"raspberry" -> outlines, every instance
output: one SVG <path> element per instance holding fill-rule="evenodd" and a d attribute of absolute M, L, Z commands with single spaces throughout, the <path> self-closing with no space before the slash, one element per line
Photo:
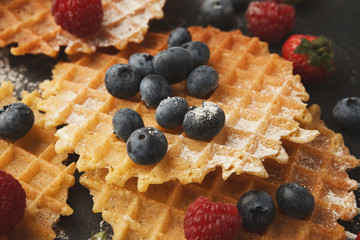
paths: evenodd
<path fill-rule="evenodd" d="M 18 224 L 23 217 L 25 209 L 26 203 L 25 199 L 26 195 L 24 190 L 18 180 L 9 174 L 1 170 L 0 169 L 0 235 L 4 234 L 8 232 L 14 228 L 16 224 Z"/>
<path fill-rule="evenodd" d="M 189 240 L 230 240 L 235 238 L 241 226 L 242 221 L 236 206 L 232 204 L 225 204 L 216 202 L 212 202 L 204 196 L 199 196 L 194 202 L 190 204 L 185 216 L 184 223 L 185 237 Z"/>
<path fill-rule="evenodd" d="M 295 9 L 293 6 L 286 4 L 279 4 L 274 1 L 255 1 L 250 3 L 248 8 L 246 12 L 247 26 L 248 30 L 255 36 L 258 36 L 261 40 L 273 43 L 278 41 L 288 34 L 293 27 L 295 23 Z"/>
<path fill-rule="evenodd" d="M 81 38 L 86 37 L 90 35 L 95 33 L 100 27 L 103 17 L 103 11 L 102 7 L 101 0 L 53 0 L 51 10 L 57 24 L 61 26 L 65 30 Z"/>

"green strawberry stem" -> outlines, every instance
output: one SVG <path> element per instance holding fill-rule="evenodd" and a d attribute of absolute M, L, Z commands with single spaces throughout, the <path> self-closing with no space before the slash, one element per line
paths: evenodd
<path fill-rule="evenodd" d="M 334 63 L 333 65 L 334 58 L 334 54 L 333 49 L 332 42 L 323 36 L 318 36 L 320 37 L 312 41 L 310 41 L 304 38 L 301 39 L 301 43 L 299 45 L 294 51 L 294 53 L 307 55 L 308 59 L 308 64 L 313 66 L 317 66 L 322 64 L 327 72 L 333 72 L 334 70 Z"/>
<path fill-rule="evenodd" d="M 92 234 L 91 240 L 108 240 L 107 236 L 107 232 L 106 231 L 102 231 L 97 233 L 93 235 Z"/>

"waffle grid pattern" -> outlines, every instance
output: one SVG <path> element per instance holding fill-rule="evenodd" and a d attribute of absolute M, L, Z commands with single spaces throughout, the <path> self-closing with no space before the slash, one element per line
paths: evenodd
<path fill-rule="evenodd" d="M 165 239 L 169 240 L 184 239 L 183 226 L 183 220 L 188 205 L 197 197 L 201 195 L 206 196 L 214 201 L 236 204 L 239 197 L 245 192 L 252 189 L 257 189 L 265 191 L 274 199 L 276 190 L 281 183 L 296 181 L 305 186 L 312 192 L 316 200 L 316 207 L 311 216 L 304 220 L 287 217 L 278 210 L 274 221 L 264 234 L 251 233 L 242 229 L 237 239 L 266 239 L 270 240 L 293 239 L 345 239 L 345 232 L 342 226 L 337 223 L 337 219 L 349 220 L 357 214 L 356 201 L 353 190 L 357 188 L 357 182 L 349 179 L 345 170 L 359 166 L 359 160 L 349 154 L 348 150 L 344 145 L 341 135 L 335 133 L 328 129 L 319 118 L 320 109 L 316 104 L 310 109 L 314 115 L 314 121 L 305 127 L 320 130 L 320 135 L 310 144 L 299 144 L 286 141 L 284 145 L 290 157 L 289 164 L 279 164 L 269 158 L 265 162 L 265 167 L 270 176 L 267 180 L 255 176 L 245 175 L 232 175 L 225 183 L 222 179 L 220 169 L 208 174 L 202 184 L 194 184 L 182 185 L 174 181 L 159 185 L 151 185 L 146 193 L 139 193 L 136 188 L 136 179 L 130 179 L 123 188 L 104 182 L 107 173 L 105 169 L 86 172 L 79 181 L 89 189 L 94 198 L 94 212 L 102 212 L 103 218 L 113 226 L 114 232 L 113 239 Z"/>
<path fill-rule="evenodd" d="M 26 206 L 24 218 L 8 235 L 8 239 L 53 239 L 57 236 L 52 229 L 52 225 L 59 219 L 60 215 L 71 215 L 73 210 L 66 204 L 68 188 L 74 184 L 75 163 L 66 166 L 61 163 L 68 157 L 66 153 L 58 155 L 55 151 L 55 143 L 57 139 L 54 135 L 54 131 L 46 130 L 43 129 L 44 120 L 43 114 L 39 113 L 35 106 L 40 95 L 37 91 L 30 94 L 23 94 L 23 102 L 32 108 L 35 115 L 35 124 L 28 134 L 22 138 L 13 142 L 9 142 L 4 140 L 0 140 L 0 168 L 18 179 L 26 192 Z M 10 82 L 2 82 L 0 89 L 0 107 L 17 101 L 12 94 L 13 86 Z"/>
<path fill-rule="evenodd" d="M 40 84 L 45 101 L 37 106 L 46 113 L 46 127 L 52 127 L 63 124 L 68 124 L 55 134 L 60 138 L 55 147 L 58 153 L 75 151 L 81 156 L 77 164 L 79 171 L 107 168 L 110 170 L 107 181 L 123 186 L 128 179 L 134 176 L 138 177 L 138 189 L 145 192 L 150 184 L 160 184 L 177 178 L 182 184 L 201 182 L 207 173 L 221 165 L 223 172 L 223 179 L 227 179 L 233 172 L 240 174 L 244 172 L 264 177 L 268 176 L 261 162 L 266 158 L 272 158 L 281 163 L 287 163 L 288 157 L 280 141 L 282 137 L 291 141 L 303 143 L 313 140 L 317 135 L 318 131 L 302 129 L 294 118 L 306 122 L 311 121 L 311 117 L 302 101 L 307 100 L 308 96 L 298 77 L 292 75 L 291 63 L 281 59 L 276 55 L 270 55 L 265 44 L 254 38 L 245 37 L 239 32 L 226 33 L 210 28 L 190 27 L 193 39 L 207 43 L 211 51 L 211 58 L 209 62 L 219 73 L 219 86 L 208 100 L 217 103 L 224 109 L 227 119 L 224 129 L 210 142 L 189 139 L 181 129 L 171 131 L 163 129 L 169 142 L 169 150 L 164 159 L 154 166 L 142 166 L 134 164 L 126 154 L 126 144 L 115 137 L 112 127 L 112 115 L 121 108 L 128 107 L 140 112 L 146 126 L 152 126 L 160 128 L 155 121 L 155 110 L 146 108 L 138 95 L 130 100 L 117 99 L 108 94 L 104 85 L 104 75 L 108 67 L 116 63 L 126 63 L 129 56 L 135 52 L 147 52 L 153 55 L 166 48 L 167 34 L 148 34 L 145 42 L 140 45 L 132 44 L 125 50 L 116 55 L 110 55 L 98 53 L 84 57 L 73 63 L 58 63 L 53 72 L 53 80 Z M 186 82 L 173 85 L 174 96 L 184 96 L 191 105 L 200 106 L 203 99 L 191 98 L 186 90 Z"/>
<path fill-rule="evenodd" d="M 114 46 L 119 49 L 123 49 L 127 46 L 128 42 L 141 42 L 148 28 L 148 22 L 153 18 L 161 18 L 163 15 L 162 8 L 165 4 L 165 0 L 134 0 L 130 1 L 122 0 L 102 0 L 104 15 L 104 19 L 101 27 L 97 33 L 90 37 L 81 39 L 63 30 L 55 22 L 50 10 L 52 0 L 2 0 L 0 3 L 0 48 L 12 43 L 18 43 L 18 46 L 11 49 L 12 54 L 17 55 L 23 55 L 27 53 L 37 54 L 41 53 L 52 57 L 56 56 L 61 46 L 67 46 L 65 52 L 70 55 L 76 54 L 80 52 L 85 53 L 95 52 L 97 47 L 105 47 Z"/>

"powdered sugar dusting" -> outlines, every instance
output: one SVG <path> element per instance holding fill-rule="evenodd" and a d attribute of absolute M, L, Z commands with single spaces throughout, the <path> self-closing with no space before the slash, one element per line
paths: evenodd
<path fill-rule="evenodd" d="M 235 157 L 228 156 L 226 155 L 214 154 L 212 160 L 210 160 L 210 165 L 219 165 L 223 166 L 224 169 L 229 169 L 233 164 L 235 162 L 239 161 L 239 159 Z"/>
<path fill-rule="evenodd" d="M 258 165 L 254 162 L 249 161 L 248 163 L 247 161 L 243 167 L 243 171 L 246 172 L 250 172 L 252 173 L 257 172 L 261 172 L 263 171 L 263 167 Z"/>
<path fill-rule="evenodd" d="M 69 124 L 73 124 L 74 125 L 79 124 L 85 121 L 86 119 L 84 115 L 78 114 L 76 112 L 72 112 L 70 116 L 68 117 L 67 121 Z"/>
<path fill-rule="evenodd" d="M 93 98 L 89 98 L 81 105 L 87 108 L 97 110 L 103 103 Z"/>
<path fill-rule="evenodd" d="M 134 222 L 136 221 L 134 220 L 130 217 L 126 215 L 124 215 L 123 218 L 125 221 Z"/>
<path fill-rule="evenodd" d="M 233 134 L 229 134 L 231 135 L 228 135 L 227 140 L 225 143 L 225 146 L 227 146 L 238 149 L 244 149 L 246 146 L 248 142 L 248 139 L 244 138 L 238 138 L 237 135 Z"/>
<path fill-rule="evenodd" d="M 180 158 L 190 161 L 195 163 L 200 155 L 201 153 L 202 152 L 194 151 L 191 150 L 185 145 L 182 150 L 180 154 Z"/>
<path fill-rule="evenodd" d="M 289 118 L 290 118 L 295 115 L 295 114 L 294 110 L 287 108 L 284 106 L 283 108 L 282 106 L 281 112 L 279 114 L 280 117 Z"/>
<path fill-rule="evenodd" d="M 5 49 L 0 49 L 0 81 L 11 81 L 13 84 L 15 88 L 14 89 L 14 95 L 19 98 L 21 97 L 21 91 L 24 90 L 30 92 L 36 89 L 37 88 L 39 83 L 30 81 L 31 80 L 26 77 L 26 71 L 27 71 L 26 67 L 22 65 L 15 67 L 11 67 L 9 60 L 9 52 L 8 48 L 3 48 Z"/>
<path fill-rule="evenodd" d="M 219 106 L 214 103 L 210 102 L 203 102 L 202 107 L 199 107 L 192 110 L 193 113 L 196 121 L 208 121 L 212 120 L 213 117 L 216 116 L 221 109 Z"/>
<path fill-rule="evenodd" d="M 241 117 L 234 126 L 234 128 L 241 130 L 243 130 L 251 132 L 255 132 L 259 125 L 259 122 L 257 121 L 252 121 L 242 118 Z"/>
<path fill-rule="evenodd" d="M 340 196 L 337 194 L 336 194 L 330 190 L 326 196 L 324 197 L 324 201 L 325 200 L 333 204 L 341 205 L 342 206 L 351 207 L 351 205 L 349 201 L 348 202 L 349 195 L 345 196 Z"/>
<path fill-rule="evenodd" d="M 285 136 L 290 134 L 290 131 L 287 130 L 273 125 L 270 125 L 267 130 L 265 134 L 268 137 L 275 140 L 280 140 L 281 136 Z"/>
<path fill-rule="evenodd" d="M 257 147 L 255 152 L 252 154 L 253 156 L 261 159 L 267 156 L 276 155 L 278 152 L 278 150 L 270 148 L 260 143 L 259 143 Z"/>

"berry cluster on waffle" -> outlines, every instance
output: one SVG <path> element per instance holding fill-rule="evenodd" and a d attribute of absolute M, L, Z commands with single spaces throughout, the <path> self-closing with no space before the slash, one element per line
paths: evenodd
<path fill-rule="evenodd" d="M 116 63 L 127 63 L 129 56 L 136 52 L 146 52 L 154 55 L 167 47 L 167 34 L 149 33 L 143 43 L 129 45 L 127 49 L 115 55 L 97 53 L 85 56 L 71 63 L 58 63 L 53 72 L 53 80 L 43 82 L 40 86 L 44 100 L 37 106 L 46 113 L 45 127 L 53 127 L 65 124 L 56 134 L 59 138 L 55 146 L 58 153 L 67 152 L 75 152 L 80 155 L 77 165 L 79 172 L 105 168 L 109 170 L 106 181 L 123 186 L 128 179 L 138 176 L 138 190 L 145 191 L 152 184 L 159 184 L 176 179 L 183 184 L 202 181 L 204 177 L 218 166 L 222 167 L 222 176 L 225 181 L 232 173 L 247 173 L 263 177 L 269 176 L 261 162 L 266 158 L 271 158 L 281 163 L 288 162 L 288 156 L 281 144 L 281 138 L 294 142 L 305 143 L 312 141 L 319 133 L 315 130 L 306 130 L 300 127 L 297 121 L 308 122 L 312 120 L 304 102 L 309 97 L 297 76 L 293 76 L 291 63 L 274 54 L 269 54 L 267 45 L 256 38 L 250 38 L 243 35 L 239 31 L 223 32 L 213 28 L 191 27 L 190 31 L 194 40 L 205 42 L 210 49 L 211 54 L 209 64 L 219 73 L 219 86 L 207 100 L 216 103 L 224 110 L 227 119 L 223 130 L 210 141 L 200 141 L 191 139 L 181 131 L 170 131 L 162 128 L 170 145 L 167 154 L 158 164 L 150 166 L 136 165 L 127 155 L 125 142 L 120 141 L 113 133 L 112 117 L 117 110 L 127 107 L 139 112 L 146 126 L 161 128 L 155 121 L 155 109 L 147 108 L 138 95 L 130 100 L 120 100 L 110 95 L 106 90 L 104 84 L 104 75 L 108 67 Z M 188 96 L 185 82 L 173 85 L 174 96 L 184 96 L 190 105 L 200 106 L 203 99 Z"/>
<path fill-rule="evenodd" d="M 314 104 L 310 109 L 313 116 L 313 121 L 302 126 L 307 129 L 317 130 L 321 133 L 315 140 L 307 144 L 296 143 L 285 140 L 284 146 L 290 158 L 288 164 L 280 164 L 270 159 L 265 160 L 265 168 L 269 174 L 269 178 L 265 179 L 245 174 L 239 176 L 234 174 L 226 181 L 222 180 L 220 169 L 208 174 L 201 184 L 194 184 L 182 185 L 175 181 L 170 182 L 159 185 L 151 185 L 147 192 L 141 193 L 137 191 L 135 178 L 130 179 L 123 188 L 107 183 L 105 179 L 108 173 L 106 169 L 90 171 L 82 175 L 80 182 L 89 189 L 94 198 L 93 212 L 102 212 L 103 218 L 111 224 L 114 230 L 113 239 L 160 239 L 177 240 L 184 239 L 183 224 L 186 211 L 189 205 L 197 196 L 205 196 L 214 201 L 235 204 L 241 195 L 249 190 L 255 189 L 265 191 L 273 198 L 278 187 L 284 182 L 297 182 L 311 191 L 315 199 L 316 204 L 313 213 L 305 219 L 299 219 L 288 217 L 277 208 L 275 219 L 264 233 L 259 234 L 250 232 L 242 228 L 236 239 L 268 239 L 272 240 L 291 239 L 345 239 L 345 229 L 336 222 L 340 219 L 346 221 L 351 219 L 357 214 L 356 199 L 353 190 L 357 189 L 358 183 L 348 177 L 346 170 L 359 166 L 360 161 L 350 154 L 343 141 L 342 136 L 328 129 L 320 119 L 320 107 Z"/>
<path fill-rule="evenodd" d="M 291 63 L 282 59 L 277 55 L 268 53 L 267 45 L 256 38 L 249 38 L 237 31 L 226 33 L 213 28 L 191 27 L 190 31 L 194 40 L 205 42 L 210 49 L 211 54 L 209 63 L 219 74 L 219 86 L 207 100 L 216 103 L 224 110 L 227 120 L 222 131 L 209 142 L 190 139 L 181 131 L 171 131 L 163 129 L 169 143 L 169 149 L 165 157 L 157 165 L 145 166 L 134 164 L 127 155 L 125 142 L 120 141 L 113 133 L 112 117 L 116 111 L 122 108 L 130 108 L 140 113 L 146 126 L 161 128 L 155 121 L 155 109 L 147 108 L 138 95 L 129 100 L 121 100 L 110 95 L 105 89 L 104 80 L 105 71 L 112 65 L 118 63 L 127 63 L 129 56 L 136 52 L 146 52 L 153 55 L 166 48 L 168 35 L 149 33 L 143 43 L 129 45 L 127 49 L 115 55 L 97 53 L 85 56 L 72 63 L 58 63 L 53 71 L 53 80 L 43 82 L 40 86 L 44 100 L 37 106 L 46 113 L 45 127 L 53 127 L 65 124 L 56 134 L 59 138 L 55 146 L 58 153 L 67 152 L 75 152 L 81 156 L 76 164 L 80 172 L 104 168 L 110 169 L 106 181 L 123 186 L 130 177 L 138 177 L 138 189 L 145 192 L 150 184 L 159 184 L 175 179 L 184 184 L 202 181 L 206 174 L 221 165 L 224 181 L 233 173 L 247 173 L 263 177 L 268 176 L 261 162 L 266 158 L 272 158 L 281 163 L 288 162 L 288 156 L 281 144 L 281 138 L 300 143 L 311 142 L 319 133 L 315 130 L 303 130 L 295 119 L 304 122 L 311 121 L 311 116 L 307 110 L 304 101 L 308 99 L 308 95 L 300 81 L 299 76 L 293 76 Z M 203 100 L 188 95 L 185 82 L 173 85 L 174 96 L 184 96 L 190 105 L 200 106 Z"/>
<path fill-rule="evenodd" d="M 15 177 L 20 182 L 26 193 L 26 207 L 23 219 L 11 232 L 7 234 L 5 239 L 45 239 L 54 239 L 56 235 L 52 228 L 53 224 L 58 221 L 61 215 L 70 215 L 74 212 L 66 202 L 68 193 L 68 188 L 74 184 L 75 163 L 66 166 L 62 164 L 67 158 L 67 153 L 57 154 L 55 151 L 55 143 L 57 139 L 54 135 L 55 129 L 46 130 L 43 128 L 44 124 L 44 115 L 37 110 L 36 106 L 41 94 L 36 91 L 31 93 L 23 93 L 22 102 L 26 104 L 33 110 L 35 117 L 35 124 L 27 135 L 13 142 L 0 140 L 0 169 Z M 17 101 L 13 94 L 13 85 L 9 82 L 2 82 L 0 89 L 0 107 Z"/>
<path fill-rule="evenodd" d="M 54 57 L 59 51 L 61 46 L 66 46 L 65 52 L 70 55 L 76 54 L 80 52 L 85 53 L 95 52 L 98 47 L 105 47 L 114 46 L 118 49 L 124 49 L 129 42 L 141 42 L 148 28 L 148 21 L 154 18 L 161 18 L 163 15 L 162 9 L 166 0 L 134 0 L 128 1 L 102 0 L 104 16 L 100 29 L 95 34 L 85 38 L 79 38 L 63 30 L 60 26 L 56 24 L 50 10 L 52 0 L 6 0 L 0 2 L 0 48 L 12 43 L 19 44 L 11 49 L 12 54 L 17 55 L 23 55 L 27 53 L 38 54 L 43 54 Z"/>
<path fill-rule="evenodd" d="M 164 159 L 154 166 L 141 166 L 132 162 L 126 152 L 126 144 L 113 135 L 112 117 L 117 110 L 127 107 L 138 111 L 142 117 L 146 126 L 152 126 L 160 128 L 155 121 L 155 109 L 147 108 L 140 100 L 139 95 L 130 100 L 121 100 L 113 97 L 106 90 L 104 84 L 104 75 L 108 67 L 116 63 L 126 63 L 129 56 L 136 52 L 146 52 L 153 55 L 166 48 L 168 35 L 149 33 L 143 43 L 129 45 L 127 49 L 115 55 L 97 53 L 85 56 L 72 63 L 60 63 L 55 66 L 52 81 L 45 81 L 40 86 L 44 100 L 37 106 L 46 113 L 45 127 L 53 127 L 65 124 L 56 134 L 60 139 L 55 146 L 57 152 L 75 152 L 81 156 L 76 165 L 80 171 L 109 168 L 108 181 L 123 186 L 130 177 L 138 177 L 138 190 L 145 191 L 150 184 L 160 184 L 177 178 L 183 184 L 202 181 L 206 174 L 218 166 L 222 167 L 223 179 L 227 179 L 233 172 L 240 174 L 244 172 L 264 177 L 268 176 L 262 164 L 264 158 L 272 158 L 281 163 L 288 162 L 288 156 L 281 144 L 281 138 L 300 143 L 311 142 L 319 133 L 314 130 L 303 130 L 295 119 L 302 121 L 312 121 L 303 101 L 309 98 L 297 75 L 293 77 L 291 63 L 282 59 L 277 55 L 268 53 L 267 45 L 254 38 L 245 37 L 238 31 L 227 33 L 211 28 L 194 27 L 190 29 L 194 40 L 202 41 L 207 44 L 211 52 L 209 63 L 219 74 L 219 86 L 208 99 L 222 107 L 226 115 L 227 120 L 223 129 L 211 142 L 190 139 L 181 131 L 170 131 L 163 129 L 169 143 L 169 149 Z M 204 99 L 190 97 L 186 90 L 186 82 L 173 85 L 174 96 L 184 96 L 190 105 L 199 106 Z"/>

